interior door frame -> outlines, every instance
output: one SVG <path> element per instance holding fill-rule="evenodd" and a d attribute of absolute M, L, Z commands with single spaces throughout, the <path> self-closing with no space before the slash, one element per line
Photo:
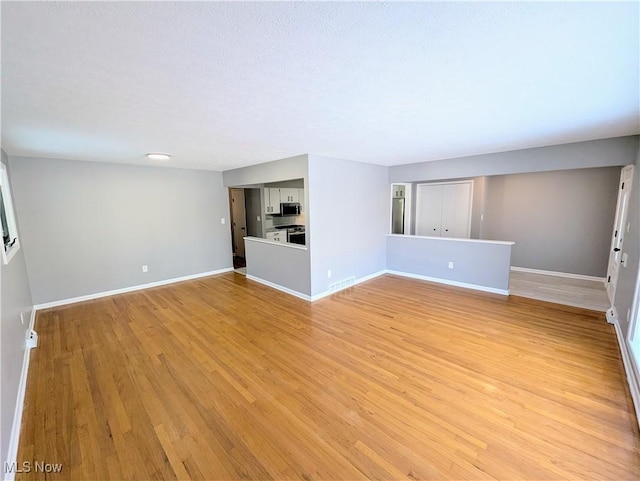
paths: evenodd
<path fill-rule="evenodd" d="M 423 182 L 416 184 L 416 233 L 418 226 L 418 222 L 420 211 L 420 186 L 452 185 L 453 184 L 470 184 L 469 208 L 469 216 L 467 228 L 467 238 L 470 238 L 473 210 L 474 184 L 474 179 L 469 179 L 467 180 L 446 181 L 430 182 Z M 431 236 L 422 236 L 425 237 L 433 237 Z M 398 182 L 394 185 L 400 184 Z M 441 236 L 437 238 L 443 238 Z"/>
<path fill-rule="evenodd" d="M 245 192 L 243 187 L 230 187 L 229 192 L 231 219 L 232 246 L 235 255 L 241 257 L 246 257 L 245 251 L 244 238 L 246 235 L 246 206 L 244 205 L 245 199 Z M 242 194 L 242 214 L 244 218 L 241 219 L 244 226 L 239 229 L 245 231 L 240 235 L 240 239 L 237 239 L 238 233 L 236 230 L 237 219 L 234 213 L 234 203 L 233 201 L 234 191 L 240 191 Z M 243 256 L 239 256 L 238 247 L 240 245 Z"/>
<path fill-rule="evenodd" d="M 630 198 L 633 188 L 634 164 L 624 166 L 621 170 L 613 229 L 611 237 L 609 256 L 607 263 L 607 270 L 605 280 L 605 287 L 612 306 L 614 305 L 615 294 L 617 290 L 617 285 L 619 277 L 620 263 L 624 254 L 622 250 L 624 245 L 626 227 L 628 215 Z M 617 270 L 618 274 L 615 278 L 615 283 L 611 284 L 610 280 L 611 274 L 611 266 L 613 262 L 617 262 Z M 625 192 L 623 184 L 627 172 L 629 173 L 628 188 Z M 626 206 L 623 200 L 624 196 L 628 196 Z M 616 258 L 620 256 L 619 260 Z"/>
<path fill-rule="evenodd" d="M 410 235 L 413 224 L 411 215 L 412 211 L 412 183 L 394 182 L 390 184 L 389 223 L 389 233 L 393 233 L 393 221 L 392 217 L 393 213 L 393 202 L 394 196 L 393 194 L 394 186 L 401 185 L 405 187 L 405 193 L 404 197 L 405 201 L 404 220 L 405 233 L 402 235 Z"/>

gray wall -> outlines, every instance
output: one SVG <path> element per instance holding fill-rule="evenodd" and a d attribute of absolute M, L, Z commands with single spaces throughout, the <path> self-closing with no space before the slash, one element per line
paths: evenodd
<path fill-rule="evenodd" d="M 246 239 L 245 244 L 247 267 L 247 274 L 279 285 L 310 297 L 311 290 L 310 283 L 310 268 L 308 251 L 283 245 L 258 240 Z"/>
<path fill-rule="evenodd" d="M 629 211 L 627 221 L 630 225 L 630 230 L 623 242 L 623 253 L 627 253 L 628 257 L 627 267 L 620 268 L 614 303 L 617 311 L 620 324 L 626 342 L 629 326 L 629 314 L 633 301 L 638 274 L 640 252 L 640 144 L 639 146 L 635 164 L 633 184 Z"/>
<path fill-rule="evenodd" d="M 331 284 L 352 276 L 361 278 L 386 268 L 386 234 L 389 228 L 389 187 L 386 167 L 363 163 L 309 155 L 309 162 L 309 193 L 310 197 L 307 210 L 307 218 L 310 234 L 307 244 L 311 247 L 311 287 L 313 296 L 326 292 Z M 327 277 L 327 270 L 332 270 L 332 278 Z"/>
<path fill-rule="evenodd" d="M 545 171 L 628 165 L 635 162 L 638 140 L 637 136 L 622 137 L 590 141 L 490 154 L 389 167 L 389 182 L 436 181 L 434 180 Z"/>
<path fill-rule="evenodd" d="M 244 189 L 246 218 L 247 236 L 262 237 L 262 228 L 263 220 L 261 196 L 261 192 L 259 188 Z M 257 221 L 258 217 L 260 217 L 260 221 Z"/>
<path fill-rule="evenodd" d="M 304 181 L 301 177 L 301 179 L 287 180 L 287 181 L 268 183 L 264 185 L 264 187 L 275 188 L 304 188 Z"/>
<path fill-rule="evenodd" d="M 516 241 L 512 255 L 512 266 L 602 277 L 606 275 L 621 167 L 608 167 L 488 177 L 486 193 L 485 216 L 482 233 L 485 239 Z"/>
<path fill-rule="evenodd" d="M 25 249 L 19 215 L 17 220 L 19 237 L 22 246 L 12 259 L 9 264 L 5 266 L 0 260 L 1 298 L 0 318 L 1 348 L 0 354 L 1 366 L 1 385 L 2 397 L 0 419 L 0 448 L 2 467 L 7 459 L 9 443 L 16 404 L 17 395 L 24 357 L 26 334 L 28 330 L 30 315 L 33 307 L 24 255 Z M 8 162 L 5 152 L 1 150 L 1 162 L 7 166 Z M 19 203 L 14 194 L 13 198 L 16 209 Z M 13 174 L 9 171 L 10 184 L 13 182 Z M 24 324 L 21 323 L 20 314 L 24 315 Z"/>
<path fill-rule="evenodd" d="M 10 157 L 9 161 L 12 169 L 18 217 L 21 223 L 28 270 L 34 304 L 39 304 L 232 267 L 230 232 L 228 224 L 221 225 L 220 218 L 229 219 L 228 195 L 222 184 L 222 175 L 217 172 L 120 165 L 64 160 Z M 140 271 L 143 264 L 149 265 L 147 274 Z"/>
<path fill-rule="evenodd" d="M 477 241 L 429 238 L 421 237 L 388 235 L 387 240 L 387 269 L 397 271 L 446 280 L 464 283 L 493 289 L 508 290 L 510 261 L 512 246 L 508 244 Z M 448 268 L 449 260 L 455 264 L 453 269 Z"/>
<path fill-rule="evenodd" d="M 277 182 L 280 183 L 286 180 L 304 179 L 303 186 L 307 187 L 308 165 L 308 155 L 300 155 L 292 157 L 273 161 L 252 166 L 226 171 L 223 174 L 224 187 L 236 187 Z"/>

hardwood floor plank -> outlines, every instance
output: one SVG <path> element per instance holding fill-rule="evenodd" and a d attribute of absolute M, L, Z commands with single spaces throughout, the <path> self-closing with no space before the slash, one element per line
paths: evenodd
<path fill-rule="evenodd" d="M 509 289 L 511 294 L 549 302 L 564 304 L 604 312 L 609 308 L 611 304 L 608 298 L 603 280 L 588 280 L 571 278 L 549 274 L 543 274 L 519 271 L 510 271 Z"/>
<path fill-rule="evenodd" d="M 339 479 L 638 479 L 640 475 L 640 437 L 613 329 L 601 313 L 511 296 L 499 296 L 386 275 L 311 304 L 231 273 L 38 312 L 36 324 L 41 344 L 32 354 L 18 461 L 63 462 L 62 474 L 46 474 L 46 479 Z M 42 473 L 19 473 L 18 480 L 45 479 Z"/>

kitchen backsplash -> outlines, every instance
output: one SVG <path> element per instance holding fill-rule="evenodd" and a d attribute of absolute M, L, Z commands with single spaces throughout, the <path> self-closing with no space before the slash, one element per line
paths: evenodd
<path fill-rule="evenodd" d="M 303 212 L 301 215 L 295 216 L 278 216 L 276 217 L 268 215 L 265 218 L 265 228 L 269 228 L 281 225 L 305 225 L 305 216 Z"/>

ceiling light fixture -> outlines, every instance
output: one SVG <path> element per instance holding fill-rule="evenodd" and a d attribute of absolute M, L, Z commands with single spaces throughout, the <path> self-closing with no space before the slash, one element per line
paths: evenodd
<path fill-rule="evenodd" d="M 167 154 L 157 153 L 149 153 L 145 155 L 150 159 L 155 160 L 168 160 L 172 157 L 171 156 Z"/>

